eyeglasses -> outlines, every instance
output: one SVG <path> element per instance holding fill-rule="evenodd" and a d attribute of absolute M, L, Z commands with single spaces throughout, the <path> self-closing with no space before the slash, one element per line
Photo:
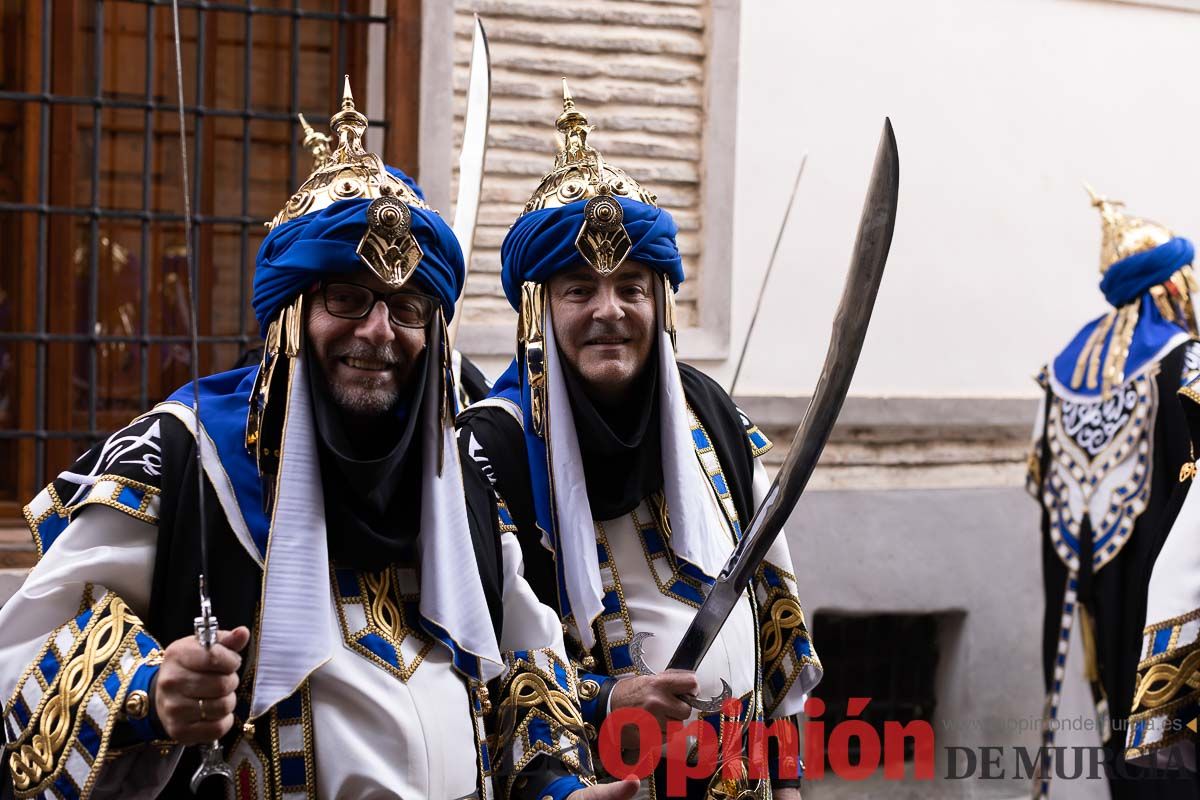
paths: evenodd
<path fill-rule="evenodd" d="M 435 306 L 435 300 L 427 295 L 404 291 L 381 293 L 361 285 L 352 283 L 330 282 L 322 285 L 322 290 L 325 309 L 333 316 L 348 319 L 361 319 L 370 314 L 377 302 L 383 301 L 388 310 L 389 318 L 392 324 L 415 328 L 424 327 L 432 317 Z"/>

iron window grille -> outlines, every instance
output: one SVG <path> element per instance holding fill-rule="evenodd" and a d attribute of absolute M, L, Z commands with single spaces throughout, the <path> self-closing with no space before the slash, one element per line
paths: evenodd
<path fill-rule="evenodd" d="M 0 0 L 0 292 L 0 520 L 18 520 L 20 506 L 87 446 L 165 397 L 191 375 L 176 97 L 171 0 Z M 359 103 L 389 163 L 415 168 L 419 61 L 419 0 L 287 0 L 251 2 L 179 0 L 192 193 L 194 255 L 199 267 L 200 374 L 231 368 L 260 338 L 249 306 L 254 255 L 269 220 L 311 168 L 308 154 L 299 146 L 297 112 L 316 124 L 327 120 L 340 94 L 341 75 L 350 73 Z M 385 83 L 387 117 L 370 114 L 367 77 Z M 386 50 L 373 63 L 366 43 L 371 31 L 383 31 Z"/>

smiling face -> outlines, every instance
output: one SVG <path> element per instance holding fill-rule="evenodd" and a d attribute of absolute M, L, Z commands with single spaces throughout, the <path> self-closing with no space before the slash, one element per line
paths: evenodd
<path fill-rule="evenodd" d="M 426 345 L 426 329 L 406 327 L 392 323 L 385 302 L 376 301 L 366 316 L 360 319 L 347 319 L 333 315 L 326 308 L 322 291 L 318 290 L 309 294 L 307 324 L 306 329 L 312 353 L 334 400 L 343 411 L 357 416 L 377 416 L 395 408 L 412 376 L 418 358 Z M 382 293 L 394 291 L 367 268 L 336 279 L 340 282 L 358 284 Z"/>
<path fill-rule="evenodd" d="M 582 379 L 589 394 L 595 400 L 611 403 L 620 401 L 644 369 L 653 350 L 655 315 L 654 285 L 655 274 L 643 264 L 630 260 L 608 276 L 601 276 L 586 265 L 555 275 L 547 284 L 553 328 L 558 347 L 564 358 Z"/>

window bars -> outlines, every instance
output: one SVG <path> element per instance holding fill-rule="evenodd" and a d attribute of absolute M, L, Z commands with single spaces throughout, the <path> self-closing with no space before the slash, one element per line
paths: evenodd
<path fill-rule="evenodd" d="M 178 306 L 184 274 L 177 117 L 170 58 L 170 0 L 66 0 L 19 3 L 0 1 L 4 21 L 0 57 L 0 269 L 0 522 L 19 518 L 19 506 L 85 448 L 184 384 L 190 369 L 186 311 Z M 275 4 L 182 0 L 181 7 L 196 249 L 200 267 L 201 369 L 212 373 L 230 368 L 259 338 L 250 307 L 254 252 L 266 232 L 263 226 L 309 171 L 308 154 L 299 147 L 297 113 L 322 121 L 334 106 L 345 73 L 366 89 L 368 31 L 401 12 L 411 21 L 413 0 L 282 0 Z M 398 57 L 419 64 L 419 53 L 383 53 L 389 76 Z M 371 118 L 371 128 L 388 133 L 388 120 Z M 416 108 L 405 109 L 416 128 Z"/>

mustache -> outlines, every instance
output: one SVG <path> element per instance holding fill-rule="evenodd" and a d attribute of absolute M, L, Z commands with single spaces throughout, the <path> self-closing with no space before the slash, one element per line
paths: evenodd
<path fill-rule="evenodd" d="M 375 347 L 360 341 L 355 341 L 337 348 L 333 354 L 333 358 L 352 358 L 366 360 L 380 361 L 393 366 L 401 363 L 402 359 L 397 348 L 390 344 Z"/>
<path fill-rule="evenodd" d="M 614 323 L 598 322 L 594 322 L 585 330 L 581 340 L 586 341 L 603 337 L 634 338 L 633 333 L 628 324 L 620 322 Z"/>

